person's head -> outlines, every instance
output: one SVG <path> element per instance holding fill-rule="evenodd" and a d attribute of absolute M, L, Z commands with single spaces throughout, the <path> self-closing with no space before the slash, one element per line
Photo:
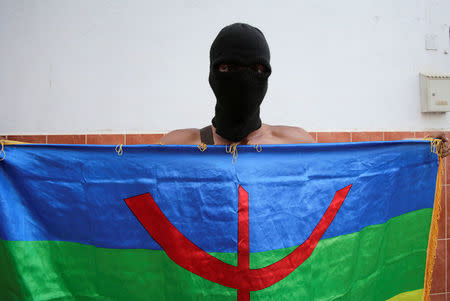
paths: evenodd
<path fill-rule="evenodd" d="M 210 51 L 210 64 L 209 83 L 217 99 L 215 111 L 215 116 L 212 121 L 218 134 L 232 141 L 239 141 L 246 137 L 249 133 L 257 129 L 262 125 L 259 115 L 259 108 L 267 90 L 267 82 L 271 72 L 269 47 L 263 33 L 255 27 L 241 23 L 235 23 L 222 29 L 212 44 Z"/>

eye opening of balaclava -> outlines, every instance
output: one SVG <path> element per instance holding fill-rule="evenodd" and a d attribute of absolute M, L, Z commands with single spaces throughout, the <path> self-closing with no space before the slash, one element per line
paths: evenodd
<path fill-rule="evenodd" d="M 249 134 L 261 127 L 260 106 L 267 90 L 268 78 L 271 73 L 269 48 L 262 31 L 248 24 L 236 23 L 222 29 L 212 44 L 210 51 L 210 64 L 209 83 L 216 97 L 215 115 L 212 121 L 217 133 L 221 136 L 233 142 L 241 141 Z M 217 68 L 222 64 L 234 64 L 240 66 L 237 70 L 222 72 Z M 265 71 L 260 73 L 250 67 L 260 64 L 265 67 Z"/>

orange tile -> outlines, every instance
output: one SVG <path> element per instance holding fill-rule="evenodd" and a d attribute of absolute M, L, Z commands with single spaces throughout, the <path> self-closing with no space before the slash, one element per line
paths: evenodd
<path fill-rule="evenodd" d="M 93 134 L 91 135 L 87 135 L 87 144 L 94 144 L 113 145 L 124 144 L 125 136 L 126 135 L 120 134 Z"/>
<path fill-rule="evenodd" d="M 51 144 L 85 144 L 85 135 L 49 135 L 48 138 L 48 143 Z"/>
<path fill-rule="evenodd" d="M 448 186 L 444 186 L 443 196 L 442 194 L 441 197 L 441 203 L 445 203 L 445 205 L 447 212 L 447 238 L 449 238 L 450 236 L 450 195 L 450 186 L 446 185 Z"/>
<path fill-rule="evenodd" d="M 445 161 L 445 173 L 444 171 L 446 179 L 445 183 L 448 185 L 450 185 L 450 155 L 448 156 L 444 159 Z"/>
<path fill-rule="evenodd" d="M 442 294 L 430 295 L 430 301 L 446 301 L 446 295 L 448 294 L 443 293 Z"/>
<path fill-rule="evenodd" d="M 425 132 L 423 131 L 419 132 L 414 132 L 415 139 L 416 138 L 424 138 L 425 136 Z"/>
<path fill-rule="evenodd" d="M 320 143 L 325 143 L 344 142 L 350 142 L 350 132 L 317 132 L 317 142 Z"/>
<path fill-rule="evenodd" d="M 445 261 L 445 244 L 448 242 L 445 240 L 438 240 L 437 250 L 437 254 L 435 264 L 433 271 L 431 289 L 430 293 L 441 293 L 445 292 L 446 288 L 445 277 L 446 270 Z"/>
<path fill-rule="evenodd" d="M 373 141 L 383 141 L 383 132 L 352 132 L 352 142 L 356 142 Z"/>
<path fill-rule="evenodd" d="M 46 135 L 15 135 L 9 136 L 8 134 L 8 140 L 18 141 L 22 142 L 35 143 L 46 143 L 46 139 L 47 139 Z"/>
<path fill-rule="evenodd" d="M 433 132 L 431 131 L 420 131 L 418 132 L 414 132 L 415 134 L 415 138 L 425 138 L 430 135 L 432 136 Z"/>
<path fill-rule="evenodd" d="M 126 144 L 128 145 L 147 144 L 156 144 L 158 143 L 160 139 L 164 134 L 127 134 L 126 137 Z"/>
<path fill-rule="evenodd" d="M 446 233 L 445 233 L 448 222 L 445 215 L 446 209 L 448 205 L 446 201 L 445 192 L 445 186 L 442 185 L 441 188 L 441 204 L 440 217 L 438 223 L 438 238 L 446 238 Z"/>
<path fill-rule="evenodd" d="M 406 132 L 384 132 L 384 140 L 386 141 L 401 140 L 409 138 L 415 138 L 415 133 L 413 132 L 408 132 L 404 131 Z"/>
<path fill-rule="evenodd" d="M 447 246 L 447 291 L 449 290 L 450 286 L 449 287 L 450 283 L 450 278 L 448 274 L 450 263 L 450 258 L 449 260 L 448 256 L 450 249 L 450 240 L 446 240 Z"/>

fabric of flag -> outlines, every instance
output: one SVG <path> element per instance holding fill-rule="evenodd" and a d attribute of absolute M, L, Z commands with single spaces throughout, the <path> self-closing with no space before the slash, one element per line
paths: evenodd
<path fill-rule="evenodd" d="M 222 146 L 209 146 L 203 152 L 195 146 L 123 146 L 120 156 L 112 146 L 80 145 L 5 145 L 5 159 L 0 162 L 0 300 L 367 300 L 422 300 L 428 244 L 439 162 L 437 155 L 430 151 L 430 141 L 380 142 L 290 145 L 237 146 L 234 159 Z"/>

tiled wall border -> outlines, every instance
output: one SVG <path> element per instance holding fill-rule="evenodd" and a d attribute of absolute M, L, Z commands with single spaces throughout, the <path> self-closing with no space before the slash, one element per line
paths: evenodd
<path fill-rule="evenodd" d="M 122 144 L 126 145 L 143 144 L 156 144 L 163 135 L 164 134 L 82 134 L 80 135 L 14 135 L 0 136 L 0 138 L 11 140 L 33 143 L 60 144 L 100 144 L 109 145 Z"/>
<path fill-rule="evenodd" d="M 444 179 L 442 187 L 442 205 L 441 218 L 439 224 L 439 230 L 438 245 L 436 263 L 434 271 L 431 292 L 431 301 L 438 301 L 450 300 L 450 261 L 447 250 L 450 250 L 450 163 L 450 159 L 444 160 Z M 85 134 L 83 135 L 15 135 L 0 136 L 0 139 L 4 139 L 35 143 L 60 144 L 108 144 L 113 145 L 122 144 L 126 145 L 145 144 L 156 144 L 164 134 Z M 391 131 L 375 132 L 309 132 L 318 143 L 376 141 L 384 141 L 399 140 L 407 138 L 422 138 L 427 136 L 431 132 L 417 131 Z M 450 139 L 450 132 L 446 132 L 447 135 Z"/>
<path fill-rule="evenodd" d="M 123 144 L 127 145 L 140 144 L 156 144 L 164 134 L 82 134 L 80 135 L 6 135 L 0 136 L 0 138 L 5 138 L 12 140 L 34 143 L 77 144 Z M 309 132 L 318 143 L 337 142 L 350 142 L 373 141 L 382 141 L 399 140 L 409 138 L 423 138 L 432 132 L 420 131 L 392 131 L 350 132 Z M 449 136 L 449 130 L 446 135 Z"/>

